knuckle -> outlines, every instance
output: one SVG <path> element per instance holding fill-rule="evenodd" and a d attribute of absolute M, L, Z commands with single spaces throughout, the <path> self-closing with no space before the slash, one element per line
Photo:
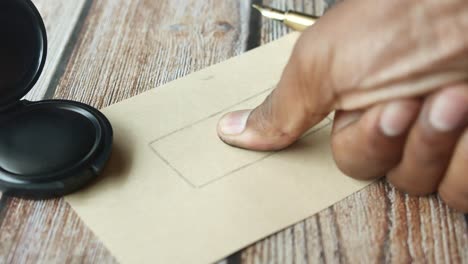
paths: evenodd
<path fill-rule="evenodd" d="M 338 169 L 346 175 L 353 178 L 357 178 L 359 175 L 359 173 L 356 173 L 355 164 L 352 156 L 349 152 L 350 147 L 343 147 L 345 146 L 349 146 L 346 137 L 334 135 L 331 140 L 331 144 L 332 154 L 336 165 Z"/>
<path fill-rule="evenodd" d="M 379 136 L 375 134 L 377 133 L 364 133 L 365 138 L 363 146 L 363 151 L 362 155 L 367 159 L 376 162 L 386 161 L 387 157 L 386 152 L 381 149 L 382 145 L 380 141 L 382 141 L 378 138 Z"/>
<path fill-rule="evenodd" d="M 334 159 L 338 169 L 344 174 L 352 178 L 359 180 L 369 180 L 375 178 L 375 174 L 370 171 L 372 170 L 367 170 L 362 166 L 360 161 L 356 159 L 356 155 L 352 155 L 352 153 L 347 151 L 342 151 L 342 148 L 338 147 L 332 141 L 332 151 Z"/>
<path fill-rule="evenodd" d="M 370 127 L 364 127 L 361 134 L 363 138 L 362 149 L 362 153 L 360 153 L 365 159 L 371 163 L 376 164 L 380 164 L 383 166 L 388 164 L 392 164 L 396 163 L 399 159 L 401 155 L 400 151 L 394 151 L 401 148 L 395 148 L 400 145 L 400 142 L 389 142 L 379 133 L 377 128 L 368 126 Z"/>
<path fill-rule="evenodd" d="M 272 99 L 274 95 L 274 91 L 273 93 L 269 94 L 261 105 L 255 109 L 251 115 L 250 120 L 254 125 L 255 123 L 255 129 L 263 134 L 271 136 L 275 135 L 279 132 L 277 128 L 279 126 L 274 123 L 278 123 L 278 120 L 275 119 L 273 112 L 273 106 Z"/>
<path fill-rule="evenodd" d="M 369 177 L 365 177 L 359 169 L 348 159 L 342 157 L 342 155 L 336 154 L 334 156 L 335 162 L 339 170 L 344 174 L 352 178 L 360 180 L 365 180 Z"/>
<path fill-rule="evenodd" d="M 421 133 L 419 137 L 418 136 L 419 141 L 414 149 L 414 154 L 422 163 L 431 164 L 435 162 L 440 162 L 440 160 L 445 160 L 447 157 L 447 153 L 453 149 L 456 140 L 452 137 L 448 138 L 442 135 L 429 134 Z"/>
<path fill-rule="evenodd" d="M 343 146 L 346 146 L 347 141 L 344 141 L 342 137 L 334 136 L 331 141 L 332 154 L 336 165 L 339 170 L 344 174 L 352 178 L 359 179 L 360 173 L 356 168 L 356 164 L 354 161 L 353 157 L 348 150 L 350 148 L 343 148 Z"/>
<path fill-rule="evenodd" d="M 301 115 L 297 114 L 292 117 L 286 114 L 284 110 L 278 106 L 277 98 L 281 97 L 277 94 L 276 95 L 277 90 L 274 90 L 264 101 L 261 106 L 256 108 L 251 116 L 251 122 L 255 125 L 255 129 L 261 132 L 265 136 L 272 138 L 276 138 L 282 142 L 292 142 L 299 136 L 300 129 L 300 125 L 304 119 Z"/>
<path fill-rule="evenodd" d="M 294 132 L 287 129 L 287 125 L 284 120 L 279 119 L 278 115 L 273 111 L 276 111 L 273 106 L 272 99 L 274 95 L 272 92 L 265 100 L 262 104 L 253 111 L 250 117 L 248 126 L 262 136 L 264 140 L 261 147 L 262 149 L 277 150 L 282 149 L 290 145 L 296 140 L 297 136 Z"/>
<path fill-rule="evenodd" d="M 376 178 L 386 173 L 389 158 L 385 153 L 381 153 L 375 134 L 376 133 L 360 133 L 359 139 L 355 139 L 351 133 L 347 134 L 343 133 L 333 136 L 331 141 L 333 157 L 338 168 L 346 175 L 352 178 L 360 180 L 368 180 Z"/>

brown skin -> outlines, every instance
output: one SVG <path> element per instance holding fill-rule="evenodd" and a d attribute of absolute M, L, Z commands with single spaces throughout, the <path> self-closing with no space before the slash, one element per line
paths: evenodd
<path fill-rule="evenodd" d="M 401 84 L 412 83 L 403 89 L 417 89 L 418 81 L 444 71 L 468 72 L 468 0 L 381 1 L 369 0 L 348 0 L 339 4 L 301 35 L 277 87 L 262 105 L 253 110 L 240 111 L 228 114 L 219 122 L 218 131 L 220 138 L 229 145 L 256 150 L 275 150 L 285 148 L 294 142 L 306 131 L 332 112 L 345 96 L 356 91 L 372 91 L 397 88 Z M 346 174 L 357 179 L 372 179 L 385 175 L 394 186 L 413 195 L 426 195 L 437 191 L 448 205 L 463 212 L 468 212 L 468 82 L 447 82 L 436 89 L 416 98 L 403 97 L 375 103 L 366 108 L 340 110 L 336 112 L 331 143 L 337 165 Z"/>

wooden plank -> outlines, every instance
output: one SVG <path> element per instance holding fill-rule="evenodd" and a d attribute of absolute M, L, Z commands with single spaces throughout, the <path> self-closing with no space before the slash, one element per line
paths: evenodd
<path fill-rule="evenodd" d="M 87 3 L 87 0 L 63 0 L 59 1 L 41 0 L 33 0 L 34 5 L 35 4 L 42 16 L 46 27 L 48 38 L 48 43 L 47 60 L 42 74 L 34 88 L 26 97 L 26 99 L 33 100 L 39 100 L 45 98 L 49 94 L 53 94 L 54 84 L 54 78 L 57 78 L 56 74 L 66 57 L 67 44 L 72 36 L 76 27 L 75 27 Z"/>
<path fill-rule="evenodd" d="M 437 197 L 421 198 L 412 198 L 398 192 L 382 181 L 340 202 L 334 206 L 246 249 L 241 254 L 242 263 L 321 263 L 328 262 L 373 263 L 381 262 L 400 263 L 405 263 L 416 260 L 425 263 L 468 263 L 467 247 L 468 243 L 467 226 L 463 215 L 449 210 Z"/>
<path fill-rule="evenodd" d="M 58 97 L 79 100 L 101 107 L 141 92 L 241 52 L 245 49 L 248 15 L 248 6 L 237 6 L 237 0 L 226 3 L 195 1 L 160 1 L 157 8 L 150 1 L 107 0 L 95 2 L 81 32 L 69 63 L 59 83 Z M 402 262 L 408 259 L 421 259 L 425 262 L 468 262 L 467 250 L 467 227 L 463 216 L 447 209 L 437 197 L 421 198 L 410 198 L 396 191 L 381 181 L 375 185 L 300 223 L 262 241 L 237 254 L 234 258 L 244 263 L 342 262 Z M 0 262 L 37 263 L 112 263 L 116 261 L 62 200 L 39 202 L 9 199 L 0 231 Z M 328 5 L 324 2 L 276 1 L 277 7 L 286 6 L 319 14 Z M 280 24 L 262 27 L 262 44 L 287 33 Z"/>
<path fill-rule="evenodd" d="M 468 227 L 464 216 L 449 209 L 435 196 L 420 198 L 409 197 L 397 191 L 382 181 L 340 202 L 334 206 L 281 232 L 255 244 L 239 253 L 240 263 L 324 263 L 328 262 L 373 263 L 381 262 L 398 263 L 407 263 L 411 261 L 426 263 L 468 263 Z M 302 1 L 298 0 L 264 0 L 264 4 L 274 6 L 281 9 L 293 9 L 313 14 L 320 15 L 333 4 L 333 0 Z M 285 35 L 289 30 L 277 22 L 263 19 L 261 42 L 266 43 Z"/>
<path fill-rule="evenodd" d="M 73 99 L 99 107 L 104 107 L 152 88 L 156 87 L 190 73 L 239 54 L 245 49 L 246 35 L 244 24 L 248 22 L 248 17 L 238 15 L 248 8 L 244 1 L 194 1 L 133 1 L 126 0 L 112 1 L 95 1 L 92 16 L 87 20 L 86 29 L 77 45 L 81 47 L 76 50 L 64 75 L 59 84 L 56 97 Z"/>
<path fill-rule="evenodd" d="M 8 199 L 7 204 L 7 208 L 0 231 L 0 263 L 110 263 L 115 262 L 111 255 L 82 222 L 75 215 L 69 206 L 62 200 L 34 202 L 18 199 Z"/>
<path fill-rule="evenodd" d="M 67 66 L 59 80 L 55 97 L 76 100 L 87 103 L 99 108 L 122 100 L 243 52 L 247 43 L 249 6 L 247 1 L 228 0 L 230 1 L 172 0 L 159 1 L 147 0 L 101 0 L 93 2 L 76 42 Z M 15 263 L 116 263 L 111 255 L 63 200 L 35 202 L 16 199 L 7 199 L 3 219 L 0 219 L 0 262 Z"/>

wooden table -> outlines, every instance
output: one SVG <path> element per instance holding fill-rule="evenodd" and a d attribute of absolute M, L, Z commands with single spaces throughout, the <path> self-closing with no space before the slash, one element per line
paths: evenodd
<path fill-rule="evenodd" d="M 287 29 L 278 23 L 264 20 L 249 7 L 252 2 L 259 3 L 262 1 L 231 0 L 34 0 L 41 12 L 47 25 L 50 44 L 48 62 L 40 81 L 28 98 L 35 99 L 50 97 L 76 100 L 101 108 L 158 86 L 271 41 L 287 33 Z M 295 263 L 338 262 L 371 263 L 380 262 L 403 263 L 412 261 L 434 263 L 468 263 L 468 217 L 450 210 L 437 196 L 421 198 L 409 197 L 395 190 L 383 180 L 323 211 L 243 250 L 221 262 L 230 263 Z M 111 263 L 116 262 L 110 253 L 62 199 L 36 202 L 3 197 L 0 201 L 0 263 Z M 319 15 L 332 4 L 330 0 L 264 0 L 263 3 L 282 8 L 289 8 Z"/>

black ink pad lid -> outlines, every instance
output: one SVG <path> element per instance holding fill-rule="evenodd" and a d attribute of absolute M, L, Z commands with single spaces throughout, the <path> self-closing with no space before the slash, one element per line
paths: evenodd
<path fill-rule="evenodd" d="M 46 59 L 47 43 L 46 31 L 41 16 L 30 0 L 1 0 L 0 5 L 0 191 L 7 195 L 36 199 L 53 198 L 73 192 L 85 186 L 101 172 L 110 155 L 112 142 L 112 128 L 107 118 L 95 108 L 81 103 L 64 100 L 49 100 L 34 102 L 20 99 L 31 90 L 41 74 Z"/>

